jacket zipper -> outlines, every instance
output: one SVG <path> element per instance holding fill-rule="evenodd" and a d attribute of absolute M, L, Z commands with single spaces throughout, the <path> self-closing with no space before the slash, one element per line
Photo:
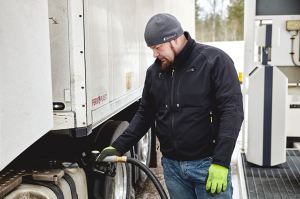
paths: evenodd
<path fill-rule="evenodd" d="M 171 90 L 171 105 L 172 109 L 171 114 L 172 112 L 171 117 L 171 121 L 172 133 L 174 136 L 174 92 L 175 76 L 175 68 L 172 68 L 172 72 L 171 77 L 172 81 Z M 174 142 L 174 146 L 176 150 L 177 149 L 176 142 Z"/>

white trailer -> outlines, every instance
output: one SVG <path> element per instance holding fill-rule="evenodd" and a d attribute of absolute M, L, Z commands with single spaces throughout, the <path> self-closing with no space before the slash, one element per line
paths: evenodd
<path fill-rule="evenodd" d="M 36 195 L 47 198 L 60 198 L 45 182 L 53 183 L 61 189 L 65 198 L 75 198 L 63 177 L 69 175 L 75 182 L 78 198 L 127 198 L 133 196 L 132 183 L 137 181 L 138 172 L 125 165 L 117 166 L 117 174 L 114 179 L 95 174 L 89 170 L 89 164 L 83 161 L 90 150 L 103 148 L 108 145 L 125 129 L 136 110 L 143 86 L 146 68 L 154 61 L 151 52 L 144 43 L 143 33 L 146 22 L 154 13 L 165 12 L 173 14 L 181 21 L 184 29 L 194 35 L 194 0 L 175 0 L 126 0 L 122 1 L 110 0 L 56 0 L 24 1 L 11 0 L 0 2 L 1 11 L 0 34 L 0 80 L 1 84 L 0 115 L 0 198 L 19 198 L 24 196 L 30 198 Z M 128 155 L 135 156 L 149 165 L 151 140 L 152 135 L 148 133 L 143 139 Z M 47 175 L 40 170 L 46 170 Z"/>

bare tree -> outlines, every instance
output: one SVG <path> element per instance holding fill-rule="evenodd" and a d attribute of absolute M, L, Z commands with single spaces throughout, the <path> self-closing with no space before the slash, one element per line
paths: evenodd
<path fill-rule="evenodd" d="M 234 40 L 239 40 L 243 39 L 243 4 L 244 0 L 229 0 L 229 6 L 228 1 L 222 0 L 195 0 L 195 5 L 196 11 L 195 15 L 196 19 L 196 39 L 202 41 L 211 41 Z M 226 9 L 227 7 L 227 13 Z"/>

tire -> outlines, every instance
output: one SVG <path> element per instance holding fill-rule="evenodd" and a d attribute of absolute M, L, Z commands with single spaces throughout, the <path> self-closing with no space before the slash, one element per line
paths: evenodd
<path fill-rule="evenodd" d="M 148 167 L 149 167 L 150 163 L 151 151 L 151 130 L 150 128 L 149 130 L 141 139 L 138 143 L 137 146 L 137 156 L 140 161 Z M 147 176 L 143 171 L 139 170 L 138 175 L 138 183 L 141 185 L 146 181 L 147 177 Z"/>
<path fill-rule="evenodd" d="M 105 176 L 104 179 L 104 183 L 101 183 L 103 187 L 103 198 L 108 199 L 127 199 L 134 198 L 134 190 L 132 184 L 132 172 L 131 165 L 123 163 L 116 163 L 116 173 L 115 177 Z M 109 143 L 105 144 L 101 148 L 108 146 L 118 138 L 124 131 L 128 126 L 128 122 L 122 121 L 108 121 L 100 130 L 97 135 L 96 142 L 101 143 L 101 138 L 107 139 L 109 135 L 111 137 Z M 131 157 L 130 152 L 128 152 L 124 155 Z"/>

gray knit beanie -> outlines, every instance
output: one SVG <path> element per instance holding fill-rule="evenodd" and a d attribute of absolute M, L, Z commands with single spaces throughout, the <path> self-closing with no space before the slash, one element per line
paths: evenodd
<path fill-rule="evenodd" d="M 150 19 L 147 24 L 145 29 L 144 36 L 146 42 L 149 47 L 152 46 L 163 43 L 173 40 L 177 38 L 183 34 L 183 30 L 179 21 L 172 15 L 164 13 L 159 13 L 161 14 L 157 14 L 150 18 Z"/>

